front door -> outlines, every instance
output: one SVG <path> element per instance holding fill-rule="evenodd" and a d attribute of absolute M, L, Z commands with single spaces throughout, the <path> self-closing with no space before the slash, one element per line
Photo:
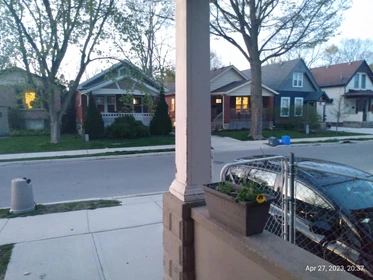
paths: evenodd
<path fill-rule="evenodd" d="M 367 121 L 367 108 L 368 100 L 366 99 L 358 99 L 357 102 L 357 112 L 362 112 L 362 121 Z"/>

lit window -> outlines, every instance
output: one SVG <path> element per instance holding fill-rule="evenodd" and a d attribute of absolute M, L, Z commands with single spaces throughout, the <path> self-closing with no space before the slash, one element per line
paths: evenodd
<path fill-rule="evenodd" d="M 303 98 L 295 98 L 294 104 L 295 102 L 294 111 L 294 115 L 297 116 L 303 116 Z"/>
<path fill-rule="evenodd" d="M 366 88 L 366 75 L 364 74 L 362 75 L 361 76 L 361 88 L 364 89 Z"/>
<path fill-rule="evenodd" d="M 222 103 L 222 99 L 221 98 L 217 98 L 216 100 L 216 104 L 221 104 Z"/>
<path fill-rule="evenodd" d="M 140 98 L 134 98 L 133 101 L 134 106 L 135 105 L 139 105 L 140 103 Z"/>
<path fill-rule="evenodd" d="M 243 110 L 248 110 L 249 106 L 249 98 L 247 97 L 236 97 L 236 110 L 237 112 L 241 112 Z"/>
<path fill-rule="evenodd" d="M 293 87 L 303 87 L 303 73 L 293 73 Z"/>
<path fill-rule="evenodd" d="M 290 109 L 290 97 L 283 97 L 282 96 L 281 101 L 280 116 L 283 117 L 289 117 Z"/>
<path fill-rule="evenodd" d="M 359 74 L 356 74 L 354 77 L 354 88 L 357 89 L 359 88 Z"/>
<path fill-rule="evenodd" d="M 35 101 L 36 96 L 35 92 L 26 92 L 25 95 L 25 102 L 28 109 L 34 108 L 33 107 L 33 105 L 32 107 L 31 102 Z"/>
<path fill-rule="evenodd" d="M 171 101 L 171 111 L 175 111 L 175 98 L 172 98 Z"/>

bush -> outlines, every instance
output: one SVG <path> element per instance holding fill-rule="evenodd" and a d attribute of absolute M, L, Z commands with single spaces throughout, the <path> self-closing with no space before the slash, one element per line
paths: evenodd
<path fill-rule="evenodd" d="M 132 138 L 149 137 L 150 133 L 149 128 L 144 125 L 141 121 L 136 121 L 134 117 L 131 115 L 125 115 L 127 116 L 120 117 L 115 119 L 114 123 L 107 128 L 108 137 L 111 138 Z"/>
<path fill-rule="evenodd" d="M 10 132 L 10 136 L 12 137 L 25 136 L 35 136 L 46 135 L 50 135 L 50 131 L 46 129 L 37 130 L 33 129 L 15 129 Z"/>
<path fill-rule="evenodd" d="M 96 139 L 103 138 L 104 136 L 104 130 L 105 132 L 104 124 L 101 113 L 98 110 L 92 95 L 90 95 L 89 98 L 89 104 L 86 116 L 86 119 L 84 123 L 85 134 L 89 134 L 90 139 Z"/>
<path fill-rule="evenodd" d="M 160 99 L 157 105 L 155 113 L 153 118 L 150 123 L 150 133 L 153 135 L 168 135 L 172 130 L 172 122 L 170 117 L 168 113 L 168 106 L 165 100 L 165 96 L 162 87 L 160 94 Z"/>
<path fill-rule="evenodd" d="M 24 121 L 22 118 L 22 113 L 19 109 L 15 108 L 8 107 L 8 122 L 10 130 L 18 129 L 16 130 L 22 129 L 24 125 Z"/>
<path fill-rule="evenodd" d="M 76 113 L 75 108 L 68 108 L 66 112 L 62 117 L 61 124 L 61 134 L 75 134 L 76 132 Z"/>

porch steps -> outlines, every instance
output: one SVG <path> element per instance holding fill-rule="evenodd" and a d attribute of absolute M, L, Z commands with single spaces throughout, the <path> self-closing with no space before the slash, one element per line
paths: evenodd
<path fill-rule="evenodd" d="M 222 113 L 221 113 L 212 121 L 211 125 L 211 129 L 212 131 L 221 129 L 223 128 L 222 119 Z"/>

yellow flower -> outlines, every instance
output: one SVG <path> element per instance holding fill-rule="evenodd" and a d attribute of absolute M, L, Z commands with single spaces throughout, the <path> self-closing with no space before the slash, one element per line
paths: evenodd
<path fill-rule="evenodd" d="M 257 195 L 256 200 L 258 203 L 262 203 L 266 201 L 266 196 L 262 194 L 258 194 L 260 195 Z"/>

